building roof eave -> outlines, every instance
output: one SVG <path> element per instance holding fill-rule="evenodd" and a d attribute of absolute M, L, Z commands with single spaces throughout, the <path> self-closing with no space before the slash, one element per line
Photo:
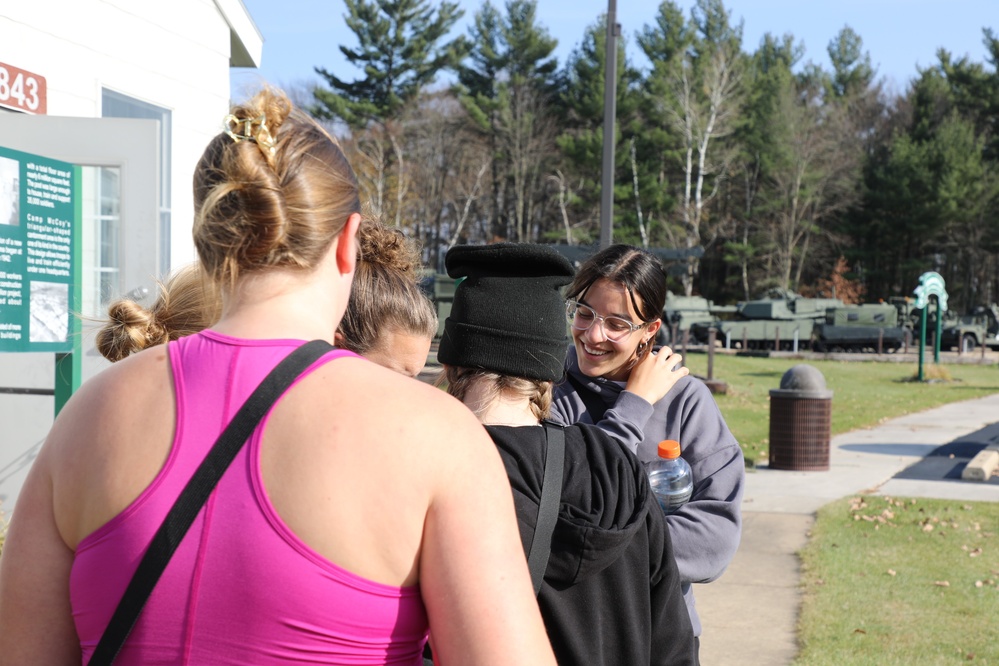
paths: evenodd
<path fill-rule="evenodd" d="M 258 68 L 261 62 L 264 38 L 241 0 L 214 0 L 215 5 L 226 22 L 230 29 L 230 67 L 249 67 Z"/>

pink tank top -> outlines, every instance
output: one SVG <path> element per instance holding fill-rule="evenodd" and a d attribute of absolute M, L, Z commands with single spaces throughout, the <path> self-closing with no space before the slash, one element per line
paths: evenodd
<path fill-rule="evenodd" d="M 266 416 L 222 479 L 165 570 L 119 656 L 116 665 L 196 664 L 419 664 L 429 625 L 418 587 L 394 587 L 367 580 L 341 568 L 310 549 L 280 519 L 265 493 L 259 468 L 260 438 L 267 421 Z M 206 331 L 169 344 L 177 406 L 176 434 L 172 449 L 160 473 L 130 506 L 79 544 L 71 571 L 70 588 L 72 611 L 83 654 L 83 663 L 87 663 L 154 532 L 218 435 L 262 378 L 301 341 L 291 340 L 241 340 Z M 338 349 L 319 360 L 305 374 L 329 360 L 354 355 Z"/>

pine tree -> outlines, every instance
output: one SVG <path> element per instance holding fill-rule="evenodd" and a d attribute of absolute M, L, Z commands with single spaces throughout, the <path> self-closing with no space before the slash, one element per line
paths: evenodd
<path fill-rule="evenodd" d="M 405 106 L 417 96 L 444 69 L 454 67 L 468 51 L 468 44 L 464 37 L 441 43 L 455 23 L 463 14 L 456 2 L 443 1 L 435 8 L 426 0 L 344 0 L 348 10 L 345 21 L 360 43 L 356 48 L 341 45 L 340 50 L 350 63 L 365 73 L 365 77 L 350 82 L 319 66 L 314 69 L 328 84 L 329 88 L 318 87 L 313 91 L 317 103 L 312 110 L 318 118 L 342 120 L 355 129 L 373 121 L 381 123 L 397 118 Z"/>
<path fill-rule="evenodd" d="M 872 66 L 869 53 L 863 51 L 863 42 L 860 36 L 849 26 L 845 26 L 828 45 L 827 51 L 833 66 L 833 74 L 831 80 L 831 91 L 837 98 L 841 98 L 865 93 L 874 81 L 875 71 Z"/>
<path fill-rule="evenodd" d="M 557 140 L 567 178 L 576 184 L 573 189 L 578 193 L 574 207 L 576 216 L 587 224 L 577 230 L 579 243 L 594 243 L 599 235 L 599 209 L 602 180 L 602 159 L 606 50 L 606 16 L 601 16 L 596 23 L 588 27 L 583 39 L 570 56 L 561 75 L 559 102 L 559 126 L 563 129 Z M 638 230 L 631 162 L 631 146 L 638 105 L 637 88 L 640 76 L 627 59 L 624 38 L 618 41 L 617 65 L 614 200 L 614 242 L 642 244 L 642 233 Z"/>
<path fill-rule="evenodd" d="M 490 226 L 493 236 L 527 241 L 529 223 L 536 222 L 537 199 L 542 188 L 543 166 L 551 152 L 551 136 L 550 107 L 557 61 L 552 55 L 558 42 L 536 20 L 536 0 L 508 0 L 503 16 L 488 0 L 476 14 L 470 35 L 473 44 L 468 63 L 459 69 L 458 95 L 470 116 L 485 136 L 493 154 L 490 202 Z"/>
<path fill-rule="evenodd" d="M 427 0 L 345 0 L 348 11 L 345 21 L 358 40 L 357 48 L 339 47 L 349 62 L 364 72 L 364 78 L 348 81 L 321 67 L 314 68 L 329 87 L 317 86 L 313 91 L 315 103 L 309 110 L 319 119 L 345 122 L 353 132 L 355 144 L 371 168 L 372 176 L 367 183 L 367 194 L 375 215 L 387 218 L 388 188 L 394 188 L 394 218 L 396 227 L 401 226 L 403 205 L 407 187 L 402 128 L 397 122 L 406 109 L 443 69 L 456 66 L 469 48 L 464 36 L 444 42 L 446 35 L 463 13 L 456 2 L 442 1 L 436 8 Z"/>
<path fill-rule="evenodd" d="M 760 260 L 773 248 L 763 232 L 764 228 L 760 219 L 767 214 L 764 192 L 774 170 L 782 128 L 774 121 L 783 92 L 796 86 L 793 70 L 804 54 L 804 44 L 794 42 L 793 35 L 787 34 L 778 39 L 767 32 L 763 38 L 747 69 L 746 104 L 736 131 L 736 141 L 740 148 L 732 181 L 733 188 L 739 195 L 732 212 L 738 223 L 736 236 L 724 244 L 724 264 L 739 271 L 730 277 L 731 282 L 738 282 L 741 288 L 737 296 L 742 300 L 749 300 L 758 280 L 767 285 L 766 262 Z"/>

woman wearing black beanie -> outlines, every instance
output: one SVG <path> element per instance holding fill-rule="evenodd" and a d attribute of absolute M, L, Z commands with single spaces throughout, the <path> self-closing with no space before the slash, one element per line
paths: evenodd
<path fill-rule="evenodd" d="M 547 421 L 555 381 L 562 378 L 568 341 L 565 302 L 561 290 L 572 280 L 573 268 L 566 259 L 547 246 L 507 243 L 482 246 L 457 246 L 448 252 L 445 263 L 450 277 L 461 278 L 438 350 L 449 392 L 464 402 L 481 420 L 497 446 L 510 479 L 522 539 L 538 595 L 539 606 L 558 662 L 565 664 L 696 664 L 692 627 L 681 594 L 678 573 L 665 520 L 638 460 L 600 429 L 587 425 L 559 427 Z M 681 361 L 679 355 L 661 359 L 675 367 Z M 688 372 L 680 367 L 675 374 L 677 381 Z"/>

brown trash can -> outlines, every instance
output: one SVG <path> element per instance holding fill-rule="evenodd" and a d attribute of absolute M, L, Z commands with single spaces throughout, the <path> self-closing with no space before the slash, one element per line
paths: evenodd
<path fill-rule="evenodd" d="M 831 414 L 832 391 L 827 390 L 823 374 L 813 366 L 802 364 L 793 367 L 786 372 L 781 381 L 781 388 L 770 390 L 770 444 L 769 467 L 773 469 L 799 471 L 828 471 L 830 462 Z"/>

